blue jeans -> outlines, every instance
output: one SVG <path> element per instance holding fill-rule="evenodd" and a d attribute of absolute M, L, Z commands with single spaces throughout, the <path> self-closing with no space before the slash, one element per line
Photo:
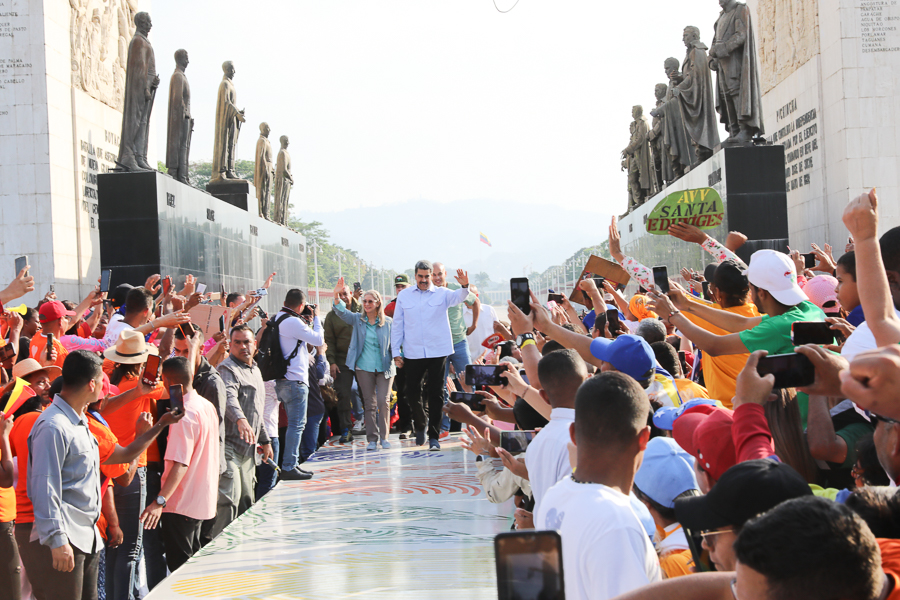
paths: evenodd
<path fill-rule="evenodd" d="M 284 406 L 288 422 L 285 437 L 285 447 L 283 453 L 281 468 L 285 471 L 290 471 L 298 466 L 298 457 L 300 444 L 307 417 L 307 406 L 308 388 L 305 383 L 287 380 L 276 380 L 276 394 L 278 399 Z"/>
<path fill-rule="evenodd" d="M 267 463 L 264 462 L 256 467 L 256 472 L 257 480 L 255 488 L 255 499 L 257 501 L 274 488 L 277 481 L 277 473 L 275 469 Z M 270 440 L 273 453 L 273 460 L 277 465 L 279 458 L 280 442 L 277 436 Z"/>
<path fill-rule="evenodd" d="M 471 358 L 467 339 L 464 339 L 454 345 L 454 353 L 448 357 L 445 367 L 443 388 L 444 390 L 444 403 L 446 404 L 449 400 L 449 391 L 446 386 L 446 380 L 450 372 L 450 365 L 452 364 L 457 376 L 460 381 L 464 381 L 465 366 L 471 363 Z M 450 427 L 450 418 L 444 414 L 441 425 L 442 431 L 449 431 Z"/>
<path fill-rule="evenodd" d="M 364 408 L 359 389 L 358 384 L 354 376 L 352 383 L 351 393 L 352 413 L 355 422 L 362 423 L 364 416 Z"/>
<path fill-rule="evenodd" d="M 304 462 L 316 451 L 319 433 L 320 425 L 325 414 L 320 413 L 313 415 L 307 415 L 307 424 L 302 436 L 300 454 L 300 461 Z"/>
<path fill-rule="evenodd" d="M 125 488 L 114 486 L 113 491 L 116 510 L 124 537 L 123 542 L 118 548 L 106 548 L 106 596 L 108 600 L 133 600 L 140 597 L 138 586 L 138 567 L 142 549 L 142 540 L 143 526 L 138 520 L 146 505 L 146 467 L 138 467 L 132 482 Z"/>

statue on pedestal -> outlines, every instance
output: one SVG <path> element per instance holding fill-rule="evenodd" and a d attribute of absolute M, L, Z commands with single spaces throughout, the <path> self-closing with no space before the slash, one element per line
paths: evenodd
<path fill-rule="evenodd" d="M 268 139 L 270 127 L 264 122 L 259 125 L 260 133 L 256 148 L 255 159 L 254 183 L 257 193 L 260 216 L 269 220 L 269 201 L 272 190 L 272 182 L 275 175 L 275 165 L 273 160 L 271 144 Z"/>
<path fill-rule="evenodd" d="M 759 83 L 759 72 L 749 6 L 736 0 L 718 0 L 723 9 L 715 25 L 715 32 L 709 52 L 711 68 L 717 71 L 717 92 L 716 105 L 721 121 L 729 131 L 730 136 L 725 143 L 752 143 L 753 136 L 764 133 L 761 98 Z"/>
<path fill-rule="evenodd" d="M 701 43 L 699 28 L 689 26 L 684 29 L 683 40 L 687 50 L 686 56 L 682 64 L 681 80 L 673 90 L 673 94 L 679 99 L 684 126 L 693 144 L 699 163 L 712 156 L 713 149 L 719 144 L 719 138 L 715 110 L 715 103 L 706 44 Z"/>
<path fill-rule="evenodd" d="M 686 168 L 696 162 L 696 153 L 684 126 L 679 99 L 675 97 L 674 91 L 676 86 L 683 80 L 682 75 L 679 69 L 680 63 L 677 58 L 671 57 L 664 61 L 664 71 L 669 81 L 666 92 L 665 103 L 650 113 L 657 112 L 661 118 L 663 156 L 662 165 L 662 175 L 665 182 L 670 184 L 684 175 Z"/>
<path fill-rule="evenodd" d="M 653 163 L 650 146 L 648 139 L 650 128 L 647 118 L 643 114 L 643 108 L 639 104 L 632 108 L 633 121 L 630 126 L 631 139 L 629 144 L 622 152 L 622 157 L 625 161 L 623 167 L 627 172 L 631 191 L 630 198 L 629 210 L 644 203 L 648 197 L 657 191 L 652 173 Z"/>
<path fill-rule="evenodd" d="M 668 88 L 667 84 L 660 83 L 655 85 L 656 108 L 650 112 L 652 117 L 651 126 L 651 130 L 648 138 L 650 142 L 653 159 L 653 167 L 656 184 L 657 189 L 662 189 L 664 182 L 662 175 L 662 163 L 664 159 L 665 149 L 663 145 L 663 132 L 662 127 L 663 121 L 663 117 L 660 111 L 665 102 L 665 98 Z"/>
<path fill-rule="evenodd" d="M 140 12 L 135 15 L 136 32 L 129 45 L 127 61 L 122 128 L 119 153 L 117 163 L 123 169 L 129 171 L 154 170 L 147 161 L 149 121 L 157 87 L 160 81 L 155 68 L 155 56 L 151 45 L 147 37 L 152 26 L 149 14 L 145 12 Z"/>
<path fill-rule="evenodd" d="M 280 137 L 281 148 L 277 156 L 277 160 L 275 174 L 275 190 L 274 194 L 275 212 L 274 218 L 275 222 L 285 225 L 287 224 L 290 190 L 294 183 L 291 173 L 291 159 L 287 149 L 289 142 L 288 136 L 284 135 Z"/>
<path fill-rule="evenodd" d="M 187 50 L 180 49 L 175 52 L 176 68 L 170 80 L 169 95 L 166 155 L 166 165 L 169 175 L 182 183 L 189 184 L 188 167 L 191 138 L 194 120 L 191 116 L 190 101 L 190 87 L 184 71 L 189 63 Z"/>
<path fill-rule="evenodd" d="M 241 124 L 245 121 L 244 112 L 236 107 L 236 90 L 232 80 L 235 74 L 235 69 L 232 61 L 226 61 L 222 66 L 224 75 L 218 91 L 215 125 L 215 135 L 210 184 L 221 183 L 226 180 L 239 180 L 234 170 L 236 145 Z"/>

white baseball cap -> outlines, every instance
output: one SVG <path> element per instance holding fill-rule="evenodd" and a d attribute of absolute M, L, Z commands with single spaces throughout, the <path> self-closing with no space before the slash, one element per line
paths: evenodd
<path fill-rule="evenodd" d="M 766 290 L 777 300 L 781 303 L 788 306 L 793 306 L 810 299 L 798 285 L 795 265 L 788 255 L 771 249 L 757 250 L 751 257 L 750 265 L 745 272 L 749 282 L 758 288 Z"/>

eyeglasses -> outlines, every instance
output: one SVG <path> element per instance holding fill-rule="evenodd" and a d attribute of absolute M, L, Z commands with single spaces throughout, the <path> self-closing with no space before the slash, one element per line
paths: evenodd
<path fill-rule="evenodd" d="M 363 304 L 374 304 L 377 303 L 373 300 L 364 299 L 363 302 Z"/>
<path fill-rule="evenodd" d="M 701 538 L 706 542 L 709 547 L 714 546 L 716 542 L 716 536 L 726 533 L 732 533 L 733 531 L 731 528 L 726 530 L 705 531 L 700 533 Z"/>

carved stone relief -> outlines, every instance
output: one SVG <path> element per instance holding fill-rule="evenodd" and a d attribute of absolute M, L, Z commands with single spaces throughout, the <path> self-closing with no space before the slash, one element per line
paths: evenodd
<path fill-rule="evenodd" d="M 756 5 L 756 25 L 760 70 L 760 85 L 763 95 L 794 72 L 819 52 L 817 0 L 758 0 L 752 4 Z"/>

